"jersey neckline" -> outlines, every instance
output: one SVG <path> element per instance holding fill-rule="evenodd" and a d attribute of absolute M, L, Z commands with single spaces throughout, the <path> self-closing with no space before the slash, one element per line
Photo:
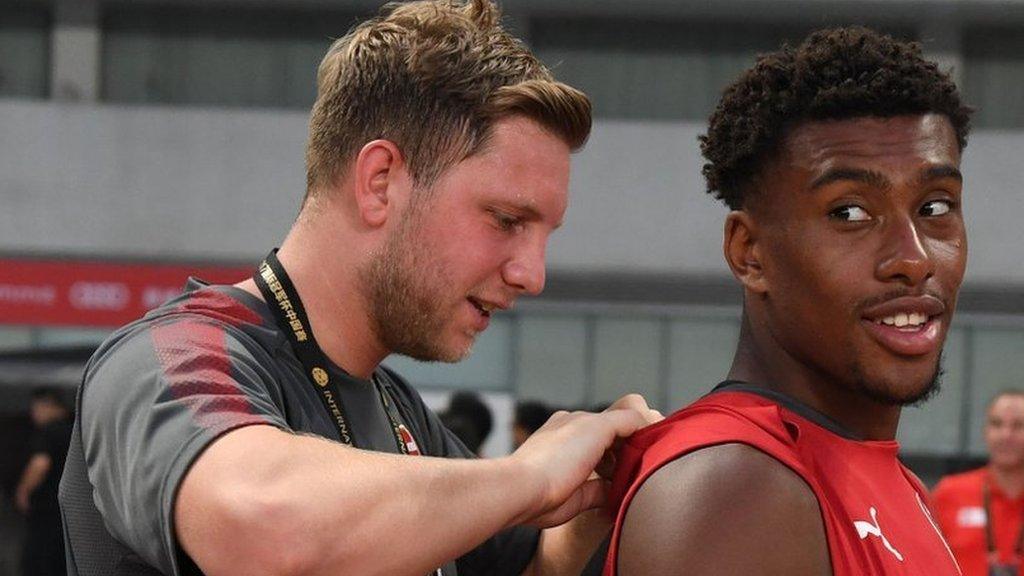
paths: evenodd
<path fill-rule="evenodd" d="M 752 384 L 748 382 L 736 380 L 726 380 L 715 386 L 705 397 L 724 392 L 742 392 L 752 394 L 772 401 L 803 418 L 845 439 L 858 442 L 866 442 L 866 439 L 825 414 L 789 396 L 775 390 Z"/>

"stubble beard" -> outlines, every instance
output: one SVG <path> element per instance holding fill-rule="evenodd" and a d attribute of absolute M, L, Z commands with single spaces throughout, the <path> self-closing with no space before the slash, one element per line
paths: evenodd
<path fill-rule="evenodd" d="M 441 263 L 429 260 L 430 247 L 417 242 L 418 219 L 413 213 L 415 208 L 411 205 L 394 233 L 390 236 L 381 250 L 362 271 L 362 279 L 367 295 L 372 327 L 378 340 L 387 350 L 423 361 L 458 362 L 469 354 L 469 346 L 462 349 L 447 349 L 443 338 L 449 315 L 441 307 L 446 298 L 454 296 L 455 292 Z"/>
<path fill-rule="evenodd" d="M 925 385 L 911 390 L 902 391 L 901 383 L 879 382 L 868 382 L 863 366 L 857 362 L 852 366 L 850 371 L 854 388 L 875 402 L 889 406 L 910 407 L 916 407 L 922 405 L 936 395 L 940 390 L 944 373 L 943 364 L 943 356 L 941 352 L 937 359 L 931 376 Z"/>

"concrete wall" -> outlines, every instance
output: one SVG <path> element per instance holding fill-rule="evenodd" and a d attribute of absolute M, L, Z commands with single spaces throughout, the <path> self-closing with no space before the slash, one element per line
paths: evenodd
<path fill-rule="evenodd" d="M 304 113 L 256 110 L 196 109 L 0 101 L 0 252 L 60 254 L 164 259 L 255 260 L 282 238 L 296 212 L 304 187 L 303 150 L 307 120 Z M 720 254 L 721 222 L 726 209 L 704 194 L 696 138 L 703 126 L 692 124 L 598 121 L 589 145 L 574 161 L 571 206 L 564 229 L 553 238 L 549 262 L 553 272 L 606 272 L 701 276 L 726 275 Z M 1024 237 L 1021 165 L 1024 131 L 975 133 L 964 159 L 966 209 L 971 247 L 968 283 L 1024 285 Z"/>

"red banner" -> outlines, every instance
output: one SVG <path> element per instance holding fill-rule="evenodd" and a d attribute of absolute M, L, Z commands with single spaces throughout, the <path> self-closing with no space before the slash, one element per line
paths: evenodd
<path fill-rule="evenodd" d="M 211 283 L 236 283 L 252 275 L 254 267 L 232 267 L 178 264 L 169 265 L 60 260 L 0 259 L 0 324 L 46 325 L 111 327 L 125 324 L 143 316 L 145 312 L 180 294 L 189 275 Z"/>

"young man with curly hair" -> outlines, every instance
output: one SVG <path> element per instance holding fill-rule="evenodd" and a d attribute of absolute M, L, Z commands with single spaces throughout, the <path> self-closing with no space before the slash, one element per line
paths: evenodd
<path fill-rule="evenodd" d="M 606 481 L 591 476 L 611 443 L 657 417 L 638 396 L 627 397 L 602 414 L 557 414 L 511 457 L 478 461 L 429 411 L 411 385 L 379 364 L 392 352 L 427 360 L 454 361 L 464 357 L 493 314 L 544 288 L 545 246 L 566 210 L 570 153 L 582 146 L 590 131 L 590 103 L 582 93 L 556 81 L 529 51 L 500 27 L 498 9 L 488 0 L 428 0 L 392 5 L 333 44 L 320 66 L 307 150 L 307 190 L 300 214 L 280 249 L 269 254 L 252 279 L 230 287 L 192 283 L 187 293 L 112 335 L 90 360 L 80 389 L 78 417 L 61 489 L 70 574 L 83 576 L 164 575 L 498 575 L 578 573 L 610 525 L 600 516 L 579 514 L 604 503 Z"/>
<path fill-rule="evenodd" d="M 798 46 L 765 55 L 726 90 L 701 140 L 708 191 L 731 208 L 724 225 L 724 257 L 744 291 L 741 333 L 727 379 L 705 397 L 631 438 L 620 457 L 613 493 L 620 503 L 606 575 L 882 575 L 948 576 L 960 572 L 927 507 L 925 487 L 897 459 L 896 431 L 902 406 L 925 400 L 937 388 L 942 345 L 951 321 L 966 262 L 966 237 L 961 205 L 960 158 L 967 139 L 969 114 L 949 77 L 921 56 L 920 47 L 858 27 L 817 31 Z"/>

